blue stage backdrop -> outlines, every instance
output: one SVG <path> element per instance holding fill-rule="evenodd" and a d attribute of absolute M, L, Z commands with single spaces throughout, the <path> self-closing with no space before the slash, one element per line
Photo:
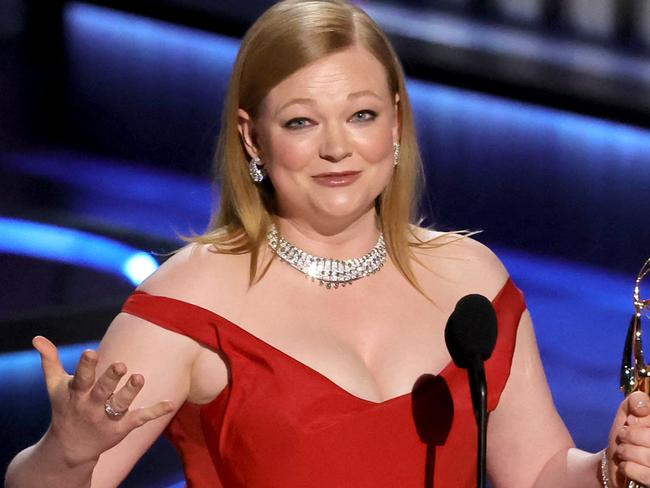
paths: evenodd
<path fill-rule="evenodd" d="M 650 226 L 641 223 L 650 212 L 650 134 L 648 130 L 412 79 L 409 84 L 426 166 L 429 221 L 445 228 L 485 229 L 483 239 L 491 243 L 500 243 L 547 255 L 555 255 L 632 272 L 648 252 Z M 76 123 L 75 133 L 95 150 L 114 156 L 155 163 L 207 175 L 227 82 L 238 45 L 237 40 L 84 4 L 72 3 L 65 12 L 70 98 Z"/>
<path fill-rule="evenodd" d="M 541 351 L 557 406 L 580 447 L 596 450 L 605 446 L 610 421 L 621 398 L 617 384 L 618 362 L 630 313 L 633 279 L 643 260 L 650 255 L 650 131 L 634 127 L 412 79 L 409 84 L 427 171 L 428 220 L 443 228 L 484 229 L 479 238 L 493 245 L 526 295 L 537 329 Z M 68 87 L 77 136 L 93 156 L 81 153 L 13 155 L 13 169 L 76 188 L 70 210 L 79 209 L 86 218 L 97 218 L 109 225 L 175 239 L 177 231 L 186 232 L 188 222 L 208 223 L 201 202 L 209 203 L 206 179 L 188 178 L 186 172 L 207 175 L 225 89 L 238 44 L 236 40 L 89 5 L 72 2 L 65 12 Z M 35 353 L 17 353 L 0 358 L 0 372 L 7 380 L 0 390 L 0 398 L 11 398 L 13 411 L 1 412 L 5 426 L 18 425 L 26 409 L 35 408 L 40 416 L 28 425 L 30 437 L 40 433 L 48 411 Z M 125 191 L 112 193 L 110 177 L 107 192 L 95 191 L 97 175 L 115 174 L 118 167 Z M 71 368 L 85 344 L 65 349 L 65 363 Z M 128 172 L 128 166 L 149 166 L 149 171 Z M 169 482 L 177 480 L 172 473 L 161 473 Z M 64 171 L 71 160 L 73 171 Z"/>

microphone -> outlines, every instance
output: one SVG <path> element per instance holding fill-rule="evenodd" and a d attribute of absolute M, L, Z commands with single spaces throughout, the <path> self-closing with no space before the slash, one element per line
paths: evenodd
<path fill-rule="evenodd" d="M 495 346 L 497 335 L 497 318 L 492 304 L 486 297 L 476 294 L 470 294 L 460 299 L 448 320 L 445 330 L 445 341 L 449 352 L 455 364 L 460 368 L 468 370 L 468 377 L 473 406 L 478 429 L 477 484 L 477 488 L 484 488 L 486 484 L 486 432 L 488 418 L 487 407 L 487 387 L 484 366 L 484 361 L 490 358 Z"/>

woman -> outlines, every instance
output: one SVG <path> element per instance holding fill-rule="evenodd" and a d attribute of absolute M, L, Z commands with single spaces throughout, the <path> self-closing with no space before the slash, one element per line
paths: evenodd
<path fill-rule="evenodd" d="M 622 403 L 614 422 L 606 455 L 578 452 L 552 404 L 524 301 L 499 261 L 489 250 L 467 237 L 437 233 L 412 225 L 421 170 L 408 96 L 399 62 L 383 34 L 361 10 L 344 1 L 282 1 L 265 13 L 246 34 L 236 62 L 224 113 L 217 163 L 222 177 L 220 213 L 208 232 L 170 259 L 134 293 L 106 333 L 97 352 L 85 351 L 73 377 L 63 371 L 53 345 L 43 337 L 33 339 L 42 361 L 52 405 L 52 425 L 40 441 L 17 456 L 8 470 L 7 487 L 52 486 L 116 486 L 166 427 L 181 452 L 190 486 L 258 487 L 339 486 L 475 486 L 475 430 L 466 376 L 451 363 L 443 339 L 444 325 L 458 298 L 476 292 L 492 299 L 499 318 L 499 340 L 486 366 L 490 391 L 488 469 L 495 487 L 622 487 L 625 475 L 650 484 L 650 398 L 638 392 Z M 358 258 L 348 270 L 337 261 Z"/>

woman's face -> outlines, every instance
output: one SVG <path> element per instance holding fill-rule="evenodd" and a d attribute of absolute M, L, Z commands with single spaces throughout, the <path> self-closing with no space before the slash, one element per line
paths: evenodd
<path fill-rule="evenodd" d="M 353 221 L 374 208 L 374 201 L 387 185 L 393 173 L 393 143 L 398 141 L 398 128 L 397 97 L 390 91 L 383 66 L 367 51 L 359 47 L 353 47 L 326 57 L 303 68 L 273 88 L 263 101 L 258 118 L 252 121 L 247 113 L 240 109 L 240 132 L 251 157 L 257 155 L 265 167 L 276 191 L 279 214 L 283 217 L 306 222 L 316 219 L 339 219 Z"/>

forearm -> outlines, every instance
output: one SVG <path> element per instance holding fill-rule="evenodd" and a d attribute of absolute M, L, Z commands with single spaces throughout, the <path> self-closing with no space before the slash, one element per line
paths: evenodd
<path fill-rule="evenodd" d="M 38 443 L 22 451 L 13 459 L 8 468 L 5 483 L 5 488 L 41 488 L 45 485 L 49 488 L 90 488 L 93 470 L 96 464 L 97 460 L 78 463 L 68 457 L 61 445 L 48 431 Z"/>
<path fill-rule="evenodd" d="M 589 453 L 572 447 L 571 449 L 560 452 L 553 457 L 545 466 L 534 484 L 534 488 L 602 488 L 600 477 L 600 462 L 602 453 Z"/>

